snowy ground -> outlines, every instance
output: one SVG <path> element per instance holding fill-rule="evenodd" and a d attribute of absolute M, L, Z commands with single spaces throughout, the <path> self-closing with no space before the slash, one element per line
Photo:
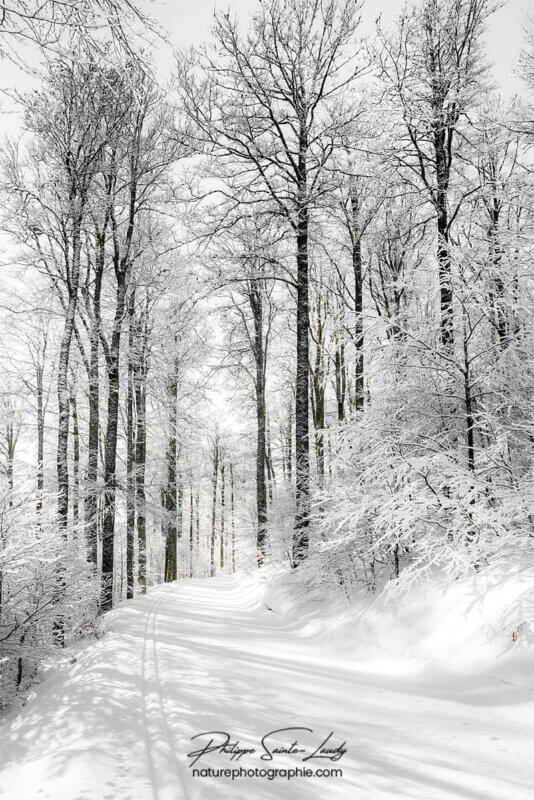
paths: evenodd
<path fill-rule="evenodd" d="M 391 660 L 380 670 L 380 656 L 369 641 L 359 644 L 347 634 L 321 634 L 312 621 L 302 625 L 264 607 L 262 584 L 252 576 L 238 576 L 185 582 L 154 588 L 147 596 L 123 605 L 110 616 L 111 632 L 39 686 L 27 705 L 0 726 L 0 800 L 165 800 L 290 798 L 294 800 L 384 800 L 395 798 L 490 800 L 532 800 L 534 788 L 534 692 L 483 673 L 451 671 L 433 662 Z M 195 764 L 197 769 L 342 769 L 342 777 L 259 778 L 194 777 L 187 754 L 211 737 L 190 741 L 193 735 L 210 731 L 227 732 L 244 747 L 257 749 L 236 761 L 218 751 L 205 755 Z M 306 754 L 276 755 L 272 761 L 261 760 L 260 738 L 276 729 L 297 726 L 314 730 L 277 734 L 281 746 L 297 739 Z M 302 762 L 331 730 L 333 749 L 345 741 L 347 753 L 337 761 L 312 759 Z"/>

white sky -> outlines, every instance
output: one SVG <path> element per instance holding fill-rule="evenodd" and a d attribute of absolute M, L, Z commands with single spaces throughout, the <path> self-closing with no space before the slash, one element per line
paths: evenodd
<path fill-rule="evenodd" d="M 208 38 L 215 8 L 223 10 L 230 9 L 245 21 L 258 5 L 259 0 L 188 0 L 140 0 L 145 8 L 168 32 L 171 43 L 175 46 L 184 47 L 197 44 Z M 518 55 L 522 45 L 524 26 L 530 13 L 534 12 L 534 0 L 509 0 L 492 16 L 487 36 L 488 54 L 495 67 L 494 76 L 504 96 L 527 92 L 521 80 L 516 74 Z M 404 0 L 366 0 L 362 14 L 364 32 L 371 32 L 375 18 L 381 15 L 386 27 L 397 16 L 404 6 Z M 8 62 L 2 62 L 0 73 L 0 90 L 26 90 L 31 84 L 27 76 Z M 0 95 L 0 134 L 17 131 L 19 119 L 12 102 Z M 166 71 L 172 67 L 168 49 L 162 46 L 156 56 Z"/>
<path fill-rule="evenodd" d="M 154 17 L 160 21 L 169 32 L 173 41 L 180 46 L 197 44 L 207 37 L 211 24 L 214 7 L 224 10 L 229 8 L 242 18 L 248 16 L 258 4 L 258 0 L 208 0 L 145 0 L 146 6 Z M 523 28 L 529 12 L 534 12 L 534 0 L 509 0 L 493 15 L 488 33 L 488 52 L 495 66 L 496 76 L 504 94 L 509 95 L 522 90 L 521 81 L 514 74 L 518 54 L 522 44 Z M 394 19 L 404 7 L 404 0 L 366 0 L 362 14 L 365 29 L 370 30 L 375 19 L 380 15 L 386 24 Z"/>

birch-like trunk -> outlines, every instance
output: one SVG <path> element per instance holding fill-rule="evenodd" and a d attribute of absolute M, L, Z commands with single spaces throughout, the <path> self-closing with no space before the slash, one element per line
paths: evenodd
<path fill-rule="evenodd" d="M 215 550 L 216 528 L 216 516 L 217 494 L 217 490 L 219 466 L 219 445 L 217 437 L 214 444 L 213 457 L 212 490 L 212 504 L 211 527 L 210 550 L 210 576 L 215 577 Z"/>

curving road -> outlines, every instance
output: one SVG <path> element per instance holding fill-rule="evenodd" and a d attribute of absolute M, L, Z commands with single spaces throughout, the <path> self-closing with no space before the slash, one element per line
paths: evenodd
<path fill-rule="evenodd" d="M 532 757 L 534 696 L 484 676 L 456 676 L 428 668 L 417 676 L 381 674 L 353 658 L 349 647 L 335 647 L 333 637 L 313 636 L 311 627 L 302 627 L 264 608 L 260 583 L 252 577 L 238 576 L 181 582 L 155 588 L 147 596 L 125 603 L 108 617 L 109 633 L 40 685 L 25 707 L 0 725 L 0 800 L 255 800 L 281 798 L 296 800 L 453 800 L 529 800 L 533 797 L 534 765 Z M 187 754 L 212 738 L 219 744 L 225 731 L 235 743 L 234 752 L 202 754 L 195 766 L 202 773 L 194 777 Z M 334 750 L 346 740 L 346 752 L 339 760 L 313 759 L 303 762 L 332 730 L 333 735 L 324 750 Z M 274 734 L 266 740 L 266 750 L 287 749 L 295 739 L 300 752 L 273 755 L 271 761 L 262 758 L 261 736 L 288 726 L 311 729 Z M 273 769 L 343 770 L 341 775 L 288 778 L 284 772 L 271 779 Z M 259 770 L 258 776 L 214 777 L 205 769 Z M 221 732 L 193 741 L 190 737 L 209 730 Z M 238 749 L 256 750 L 238 758 Z"/>

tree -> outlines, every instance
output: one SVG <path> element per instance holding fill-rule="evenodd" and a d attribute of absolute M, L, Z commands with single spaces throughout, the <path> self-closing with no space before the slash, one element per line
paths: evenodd
<path fill-rule="evenodd" d="M 53 231 L 43 230 L 38 221 L 27 217 L 27 223 L 38 249 L 46 260 L 41 240 L 45 240 L 45 247 L 54 239 L 53 248 L 61 247 L 62 274 L 66 289 L 65 316 L 60 349 L 57 381 L 58 419 L 57 473 L 58 479 L 58 513 L 60 526 L 65 529 L 67 525 L 69 494 L 68 451 L 68 436 L 70 411 L 69 370 L 71 343 L 73 338 L 80 282 L 80 266 L 83 238 L 83 230 L 90 189 L 100 167 L 100 160 L 107 140 L 101 122 L 107 101 L 104 90 L 93 65 L 70 61 L 62 61 L 49 67 L 46 91 L 35 96 L 28 109 L 28 127 L 39 135 L 40 146 L 47 151 L 49 168 L 54 171 L 60 206 L 53 214 L 56 225 Z M 37 212 L 42 205 L 40 197 L 34 197 L 34 207 Z M 89 116 L 94 124 L 87 128 L 85 123 Z M 54 114 L 50 114 L 51 101 Z"/>
<path fill-rule="evenodd" d="M 310 216 L 329 188 L 329 166 L 342 133 L 353 118 L 355 111 L 338 101 L 340 94 L 349 90 L 362 68 L 356 63 L 353 40 L 358 24 L 359 1 L 353 0 L 330 0 L 325 4 L 306 0 L 271 0 L 258 11 L 246 36 L 241 37 L 237 25 L 228 14 L 217 15 L 212 48 L 196 55 L 203 77 L 196 79 L 197 67 L 182 64 L 181 79 L 183 109 L 192 124 L 191 136 L 202 147 L 208 146 L 227 187 L 218 194 L 231 204 L 238 203 L 245 189 L 248 203 L 253 203 L 259 214 L 278 214 L 289 226 L 294 237 L 296 260 L 296 353 L 295 440 L 296 498 L 295 529 L 292 560 L 296 567 L 306 556 L 309 545 L 310 476 L 309 469 L 309 234 Z"/>
<path fill-rule="evenodd" d="M 140 9 L 133 0 L 53 0 L 17 0 L 9 5 L 4 4 L 0 18 L 0 57 L 9 58 L 17 63 L 21 63 L 21 46 L 29 41 L 48 51 L 56 51 L 62 48 L 70 37 L 79 35 L 83 31 L 82 37 L 86 50 L 98 51 L 102 46 L 100 34 L 104 28 L 107 39 L 111 38 L 123 50 L 130 54 L 134 52 L 133 41 L 143 29 L 154 30 L 154 24 Z"/>
<path fill-rule="evenodd" d="M 132 73 L 124 83 L 124 123 L 121 136 L 109 151 L 105 171 L 105 180 L 113 186 L 109 201 L 109 231 L 111 259 L 115 281 L 115 308 L 108 342 L 104 338 L 104 331 L 100 335 L 105 354 L 108 383 L 108 396 L 105 444 L 103 522 L 102 596 L 102 611 L 110 608 L 113 602 L 114 544 L 116 498 L 116 477 L 120 387 L 121 340 L 134 266 L 151 246 L 152 231 L 149 208 L 166 186 L 166 176 L 171 164 L 176 160 L 178 153 L 177 145 L 167 136 L 168 113 L 153 85 L 141 69 L 132 64 Z M 141 526 L 141 543 L 143 540 L 143 516 L 137 516 Z M 136 399 L 142 405 L 144 401 L 142 392 L 138 392 Z M 143 458 L 141 439 L 136 457 Z M 141 501 L 141 487 L 139 481 L 137 498 Z"/>
<path fill-rule="evenodd" d="M 425 194 L 433 209 L 437 236 L 437 256 L 440 300 L 440 335 L 444 348 L 452 349 L 454 341 L 453 302 L 450 245 L 451 229 L 463 203 L 471 192 L 470 188 L 453 193 L 456 158 L 463 139 L 462 130 L 482 88 L 487 68 L 482 49 L 482 39 L 487 19 L 495 7 L 491 0 L 455 0 L 447 5 L 435 0 L 425 0 L 421 6 L 404 12 L 400 18 L 397 31 L 390 39 L 379 29 L 379 37 L 382 48 L 378 57 L 380 74 L 398 107 L 406 133 L 400 148 L 392 155 L 408 179 L 412 180 Z"/>
<path fill-rule="evenodd" d="M 169 428 L 166 455 L 167 469 L 166 480 L 163 495 L 165 550 L 165 581 L 171 582 L 177 579 L 177 542 L 180 534 L 177 515 L 181 502 L 181 487 L 178 472 L 178 433 L 177 429 L 178 395 L 181 365 L 179 355 L 175 354 L 168 379 L 167 386 L 167 396 L 169 411 Z M 174 344 L 176 348 L 178 338 L 175 333 Z"/>
<path fill-rule="evenodd" d="M 227 234 L 218 238 L 215 262 L 218 268 L 216 274 L 218 282 L 223 284 L 225 292 L 229 297 L 227 316 L 228 322 L 225 346 L 228 352 L 223 362 L 239 385 L 244 383 L 247 396 L 252 386 L 256 423 L 255 474 L 256 478 L 257 562 L 260 567 L 265 563 L 268 527 L 267 498 L 267 402 L 266 391 L 268 358 L 277 306 L 275 296 L 275 284 L 270 275 L 279 259 L 276 249 L 278 232 L 274 227 L 251 216 L 246 219 L 237 222 Z"/>

